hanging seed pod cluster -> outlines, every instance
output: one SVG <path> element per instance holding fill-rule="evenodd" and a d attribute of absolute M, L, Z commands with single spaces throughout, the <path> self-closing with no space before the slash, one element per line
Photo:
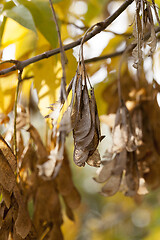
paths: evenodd
<path fill-rule="evenodd" d="M 52 113 L 48 116 L 53 119 L 53 133 L 56 137 L 57 140 L 55 149 L 57 150 L 54 155 L 55 159 L 55 163 L 51 171 L 51 174 L 56 175 L 63 160 L 63 152 L 65 139 L 68 134 L 72 131 L 74 140 L 74 150 L 73 157 L 74 161 L 77 166 L 85 166 L 85 163 L 92 166 L 96 167 L 100 167 L 101 160 L 100 159 L 100 155 L 97 149 L 98 143 L 102 139 L 100 129 L 100 124 L 94 90 L 89 80 L 85 67 L 83 53 L 83 43 L 85 35 L 81 43 L 79 59 L 77 70 L 75 75 L 69 85 L 66 91 L 66 99 L 60 99 L 58 103 L 54 104 L 51 107 Z M 45 176 L 46 168 L 46 163 L 38 167 Z M 65 92 L 64 88 L 65 84 L 62 84 L 60 92 Z M 70 104 L 68 98 L 69 94 L 71 94 Z"/>
<path fill-rule="evenodd" d="M 149 84 L 145 78 L 145 74 L 143 71 L 143 60 L 145 56 L 143 50 L 147 44 L 150 48 L 147 56 L 152 56 L 156 48 L 157 41 L 151 6 L 147 1 L 136 1 L 136 12 L 134 22 L 133 31 L 134 41 L 135 45 L 132 52 L 133 61 L 134 61 L 133 67 L 137 69 L 137 74 L 135 78 L 131 77 L 128 68 L 120 80 L 118 76 L 118 88 L 117 95 L 115 98 L 115 104 L 110 104 L 109 109 L 111 112 L 118 108 L 117 112 L 115 115 L 115 122 L 112 131 L 112 144 L 111 148 L 107 149 L 103 158 L 102 165 L 97 177 L 95 179 L 97 182 L 106 184 L 102 187 L 102 194 L 106 196 L 112 196 L 119 190 L 124 192 L 128 196 L 135 196 L 138 194 L 143 194 L 141 182 L 143 182 L 143 188 L 148 187 L 153 189 L 160 186 L 160 162 L 158 134 L 160 129 L 159 119 L 160 115 L 160 109 L 157 102 L 157 94 L 159 90 L 159 85 L 153 80 L 154 84 Z M 117 85 L 116 82 L 107 87 L 105 91 L 108 95 L 104 97 L 108 103 L 112 93 L 113 85 Z M 151 1 L 158 24 L 160 23 L 156 7 L 154 1 Z M 117 102 L 119 102 L 119 107 L 117 106 Z M 120 65 L 121 68 L 122 63 Z"/>

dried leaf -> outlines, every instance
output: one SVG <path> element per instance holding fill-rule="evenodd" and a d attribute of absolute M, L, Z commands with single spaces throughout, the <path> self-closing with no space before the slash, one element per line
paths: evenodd
<path fill-rule="evenodd" d="M 97 170 L 97 172 L 98 176 L 95 178 L 94 179 L 96 182 L 101 183 L 105 182 L 106 181 L 111 177 L 112 171 L 114 167 L 114 161 L 112 160 L 110 161 L 103 161 L 103 164 L 100 169 Z"/>
<path fill-rule="evenodd" d="M 31 222 L 27 209 L 27 207 L 18 187 L 19 186 L 15 186 L 14 193 L 15 198 L 18 204 L 18 212 L 17 219 L 15 221 L 15 225 L 16 231 L 23 239 L 29 234 L 31 227 Z"/>
<path fill-rule="evenodd" d="M 142 49 L 141 51 L 142 45 L 142 30 L 141 19 L 139 13 L 138 7 L 137 6 L 136 13 L 136 19 L 133 30 L 133 35 L 135 38 L 135 43 L 137 44 L 135 48 L 133 49 L 132 54 L 134 61 L 133 67 L 137 69 L 140 69 L 141 68 L 142 58 Z"/>
<path fill-rule="evenodd" d="M 113 144 L 112 151 L 117 153 L 121 152 L 125 147 L 127 150 L 128 151 L 134 151 L 136 148 L 134 136 L 132 132 L 131 122 L 130 121 L 128 109 L 126 107 L 122 101 L 122 105 L 118 110 L 116 115 L 115 126 L 113 130 Z"/>
<path fill-rule="evenodd" d="M 151 26 L 151 35 L 148 41 L 148 45 L 150 46 L 150 50 L 148 56 L 152 56 L 156 49 L 157 41 L 156 33 L 154 28 L 154 24 L 152 25 Z"/>
<path fill-rule="evenodd" d="M 120 175 L 114 175 L 110 177 L 110 178 L 104 186 L 103 185 L 102 192 L 101 191 L 102 195 L 107 196 L 113 196 L 119 189 L 121 181 L 122 175 L 122 174 Z"/>
<path fill-rule="evenodd" d="M 57 187 L 60 194 L 63 196 L 70 194 L 71 191 L 73 187 L 72 177 L 71 175 L 71 171 L 69 167 L 69 164 L 66 153 L 64 156 L 64 159 L 60 170 L 57 177 L 56 178 Z"/>
<path fill-rule="evenodd" d="M 77 124 L 73 130 L 73 134 L 75 142 L 78 143 L 84 139 L 89 133 L 92 126 L 91 117 L 90 107 L 89 100 L 88 91 L 86 85 L 85 85 L 82 91 L 82 100 L 81 109 L 78 121 L 77 120 Z"/>
<path fill-rule="evenodd" d="M 52 229 L 50 233 L 50 238 L 48 239 L 55 240 L 63 240 L 64 239 L 60 228 L 59 225 L 55 224 Z"/>
<path fill-rule="evenodd" d="M 143 143 L 142 138 L 143 140 L 143 134 L 142 119 L 142 113 L 143 113 L 141 108 L 140 107 L 140 106 L 136 107 L 135 107 L 132 112 L 132 125 L 134 126 L 134 130 L 135 142 L 136 146 L 141 146 Z"/>
<path fill-rule="evenodd" d="M 89 151 L 84 151 L 79 148 L 75 146 L 74 151 L 74 153 L 73 158 L 76 165 L 80 167 L 85 165 L 85 163 L 87 160 L 89 155 Z"/>
<path fill-rule="evenodd" d="M 6 189 L 2 188 L 1 193 L 2 193 L 2 197 L 5 203 L 7 208 L 9 209 L 10 208 L 11 200 L 11 195 Z"/>
<path fill-rule="evenodd" d="M 17 171 L 16 170 L 16 160 L 12 150 L 0 134 L 0 148 L 3 154 L 7 160 L 12 169 L 13 172 Z"/>
<path fill-rule="evenodd" d="M 136 156 L 134 152 L 130 153 L 128 153 L 128 159 L 126 169 L 126 181 L 128 189 L 128 191 L 126 193 L 127 196 L 133 196 L 137 193 L 139 186 L 139 177 L 137 163 Z"/>
<path fill-rule="evenodd" d="M 4 216 L 4 212 L 6 207 L 4 202 L 1 202 L 0 207 L 0 230 L 2 227 Z"/>
<path fill-rule="evenodd" d="M 97 148 L 91 156 L 89 156 L 89 157 L 87 161 L 86 161 L 88 165 L 95 167 L 100 167 L 101 160 L 100 155 L 98 150 Z"/>
<path fill-rule="evenodd" d="M 9 160 L 8 162 L 5 156 L 4 156 L 2 151 L 0 149 L 0 183 L 3 187 L 6 190 L 10 192 L 12 192 L 14 187 L 16 183 L 15 175 L 14 174 L 12 169 L 9 164 Z M 6 156 L 8 157 L 7 153 Z"/>
<path fill-rule="evenodd" d="M 100 124 L 97 109 L 96 102 L 94 94 L 94 89 L 91 89 L 90 94 L 91 94 L 91 98 L 89 98 L 88 91 L 86 86 L 85 85 L 82 91 L 82 102 L 78 104 L 81 105 L 80 114 L 79 113 L 77 124 L 73 130 L 74 141 L 75 143 L 74 155 L 74 159 L 75 163 L 79 166 L 84 166 L 86 161 L 89 165 L 95 166 L 99 166 L 100 164 L 100 158 L 97 151 L 95 152 L 101 137 L 100 128 Z M 92 156 L 90 159 L 88 157 Z"/>
<path fill-rule="evenodd" d="M 43 180 L 40 182 L 35 195 L 35 199 L 34 206 L 35 206 L 34 210 L 34 214 L 33 218 L 34 224 L 38 232 L 38 234 L 40 234 L 44 227 L 43 225 L 45 222 L 54 224 L 56 223 L 60 225 L 62 222 L 61 208 L 59 198 L 58 193 L 55 187 L 55 184 L 52 179 L 52 181 L 43 181 Z"/>
<path fill-rule="evenodd" d="M 72 209 L 73 209 L 77 208 L 80 204 L 81 199 L 80 195 L 75 187 L 73 187 L 69 194 L 65 196 L 64 195 L 64 199 L 67 205 Z"/>
<path fill-rule="evenodd" d="M 3 220 L 2 225 L 0 229 L 0 239 L 4 240 L 8 240 L 9 232 L 11 231 L 12 227 L 12 219 L 13 211 L 13 207 L 11 207 L 6 214 Z"/>
<path fill-rule="evenodd" d="M 28 130 L 30 132 L 31 136 L 33 139 L 36 145 L 37 145 L 38 151 L 37 151 L 39 156 L 40 156 L 41 159 L 45 158 L 44 159 L 48 157 L 48 154 L 44 145 L 38 132 L 36 128 L 31 125 L 30 126 Z"/>
<path fill-rule="evenodd" d="M 127 169 L 126 168 L 127 156 L 127 152 L 125 148 L 124 150 L 116 155 L 114 161 L 114 167 L 112 171 L 112 174 L 117 175 L 118 175 L 122 174 L 123 170 Z"/>
<path fill-rule="evenodd" d="M 66 214 L 68 218 L 72 221 L 76 220 L 74 219 L 74 215 L 72 209 L 67 205 L 66 201 L 64 201 L 65 205 Z"/>

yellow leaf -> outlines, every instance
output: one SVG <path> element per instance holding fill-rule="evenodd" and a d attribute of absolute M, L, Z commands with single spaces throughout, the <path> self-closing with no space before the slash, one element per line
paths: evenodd
<path fill-rule="evenodd" d="M 77 66 L 77 62 L 74 56 L 73 55 L 73 50 L 68 50 L 70 51 L 66 51 L 66 56 L 68 60 L 68 63 L 66 65 L 66 82 L 69 83 L 74 76 L 76 72 Z"/>
<path fill-rule="evenodd" d="M 39 107 L 42 114 L 42 115 L 46 115 L 49 113 L 49 109 L 47 108 L 51 103 L 55 102 L 56 98 L 56 90 L 60 84 L 60 80 L 59 82 L 56 78 L 55 65 L 56 67 L 56 60 L 54 56 L 53 58 L 46 59 L 48 60 L 46 61 L 42 61 L 35 63 L 33 68 L 34 80 L 34 86 L 37 90 L 38 95 L 39 99 Z"/>
<path fill-rule="evenodd" d="M 35 50 L 37 42 L 37 37 L 35 33 L 35 32 L 25 28 L 13 20 L 11 19 L 7 19 L 2 40 L 2 48 L 4 48 L 11 44 L 15 44 L 15 59 L 19 59 L 21 58 L 28 53 L 34 50 Z"/>
<path fill-rule="evenodd" d="M 6 77 L 1 77 L 0 80 L 0 109 L 0 113 L 8 114 L 12 109 L 14 104 L 15 94 L 16 87 L 17 83 L 17 73 L 10 75 Z"/>
<path fill-rule="evenodd" d="M 35 63 L 33 68 L 34 80 L 34 86 L 37 90 L 38 95 L 39 99 L 39 107 L 41 112 L 44 116 L 48 114 L 50 111 L 48 108 L 50 104 L 54 103 L 58 99 L 59 95 L 59 90 L 62 74 L 62 70 L 60 58 L 60 55 L 56 56 L 54 56 L 46 60 L 48 61 L 41 61 L 37 63 Z M 77 65 L 76 59 L 74 57 L 72 53 L 74 51 L 70 50 L 66 52 L 66 56 L 68 60 L 68 64 L 66 64 L 66 73 L 67 83 L 69 83 L 75 74 Z M 47 49 L 47 46 L 41 48 L 41 51 L 43 48 L 43 51 Z"/>
<path fill-rule="evenodd" d="M 37 42 L 37 38 L 34 32 L 30 30 L 28 32 L 15 42 L 15 48 L 16 46 L 15 55 L 15 59 L 22 59 L 22 57 L 34 50 L 35 50 Z"/>
<path fill-rule="evenodd" d="M 13 20 L 8 18 L 5 25 L 3 36 L 2 38 L 2 42 L 1 43 L 3 48 L 7 46 L 16 42 L 19 38 L 23 37 L 27 34 L 29 30 L 25 28 Z"/>
<path fill-rule="evenodd" d="M 29 106 L 30 95 L 30 91 L 33 80 L 31 79 L 27 80 L 24 80 L 21 85 L 21 102 L 22 102 L 24 106 Z"/>
<path fill-rule="evenodd" d="M 71 0 L 65 0 L 65 4 L 64 1 L 54 4 L 55 11 L 58 15 L 60 19 L 66 20 L 68 12 L 69 12 L 68 10 L 71 3 Z"/>
<path fill-rule="evenodd" d="M 154 228 L 150 233 L 148 237 L 147 235 L 146 239 L 145 237 L 144 240 L 159 240 L 160 238 L 160 231 L 159 227 Z"/>

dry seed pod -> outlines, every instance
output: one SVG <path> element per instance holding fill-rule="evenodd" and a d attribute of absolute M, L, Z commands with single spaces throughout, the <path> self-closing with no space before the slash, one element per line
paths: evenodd
<path fill-rule="evenodd" d="M 82 93 L 78 95 L 81 96 L 79 106 L 81 106 L 79 110 L 80 111 L 77 120 L 75 127 L 73 129 L 73 133 L 75 146 L 74 153 L 74 159 L 75 163 L 79 166 L 84 166 L 86 161 L 89 165 L 90 165 L 98 167 L 100 166 L 100 156 L 97 149 L 96 153 L 95 151 L 97 147 L 101 136 L 100 133 L 100 124 L 98 115 L 97 110 L 96 102 L 94 94 L 94 89 L 92 88 L 90 92 L 91 96 L 89 97 L 87 86 L 85 85 L 82 90 Z M 76 107 L 79 105 L 75 104 L 74 108 L 76 113 Z"/>
<path fill-rule="evenodd" d="M 134 136 L 132 132 L 132 128 L 129 116 L 129 114 L 128 110 L 123 102 L 120 108 L 118 110 L 116 116 L 115 125 L 113 131 L 113 142 L 112 151 L 118 153 L 122 151 L 122 150 L 126 148 L 127 151 L 133 151 L 136 149 L 135 140 Z"/>

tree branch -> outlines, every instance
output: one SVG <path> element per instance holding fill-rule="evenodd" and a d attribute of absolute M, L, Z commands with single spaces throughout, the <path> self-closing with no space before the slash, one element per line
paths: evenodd
<path fill-rule="evenodd" d="M 125 51 L 130 52 L 136 47 L 136 44 L 134 43 L 128 46 L 123 50 L 119 51 L 104 55 L 96 57 L 95 57 L 88 59 L 84 60 L 84 63 L 87 64 L 103 60 L 110 58 L 112 58 L 118 56 L 119 56 L 125 52 Z M 144 39 L 145 41 L 149 39 L 150 35 L 150 32 L 148 32 L 144 37 Z M 160 32 L 160 27 L 156 27 L 155 30 L 156 33 Z M 158 38 L 157 38 L 158 40 L 160 39 Z"/>
<path fill-rule="evenodd" d="M 124 53 L 125 49 L 120 51 L 119 51 L 104 55 L 97 57 L 95 57 L 84 60 L 84 63 L 87 64 L 103 60 L 110 58 L 112 58 L 118 56 L 119 56 Z"/>
<path fill-rule="evenodd" d="M 4 69 L 0 71 L 0 75 L 3 75 L 16 70 L 22 70 L 27 66 L 31 64 L 46 58 L 48 58 L 59 53 L 60 53 L 60 48 L 57 48 L 43 53 L 36 56 L 23 61 L 18 61 L 18 63 L 10 68 Z M 134 0 L 126 0 L 112 15 L 103 21 L 98 23 L 96 28 L 95 28 L 90 32 L 87 35 L 85 39 L 85 43 L 87 41 L 102 31 L 107 27 L 123 12 Z M 78 40 L 64 46 L 64 49 L 65 51 L 73 48 L 81 44 L 82 38 L 78 39 Z"/>

